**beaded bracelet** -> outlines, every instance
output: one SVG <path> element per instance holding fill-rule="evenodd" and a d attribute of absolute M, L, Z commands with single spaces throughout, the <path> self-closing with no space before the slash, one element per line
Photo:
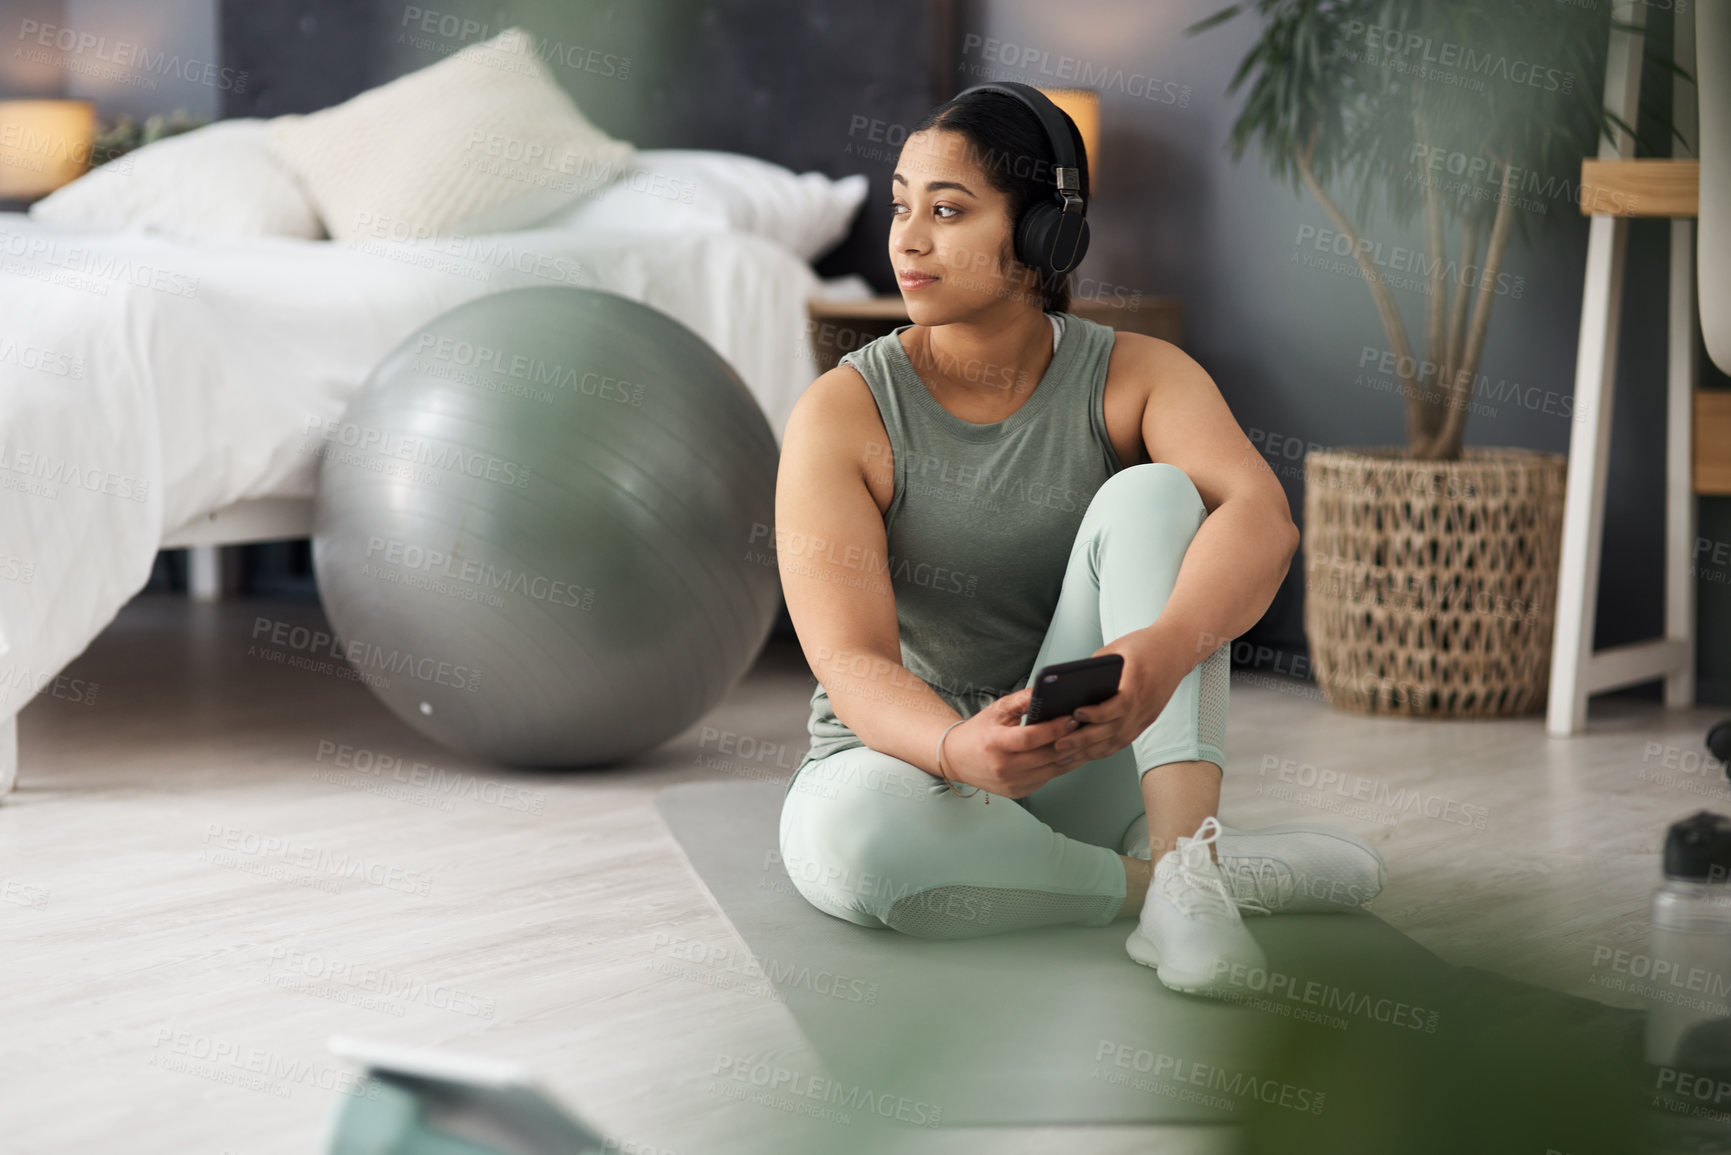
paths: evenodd
<path fill-rule="evenodd" d="M 976 786 L 973 793 L 964 795 L 957 789 L 956 784 L 945 775 L 942 766 L 942 748 L 944 740 L 948 734 L 956 725 L 960 725 L 966 719 L 959 719 L 948 725 L 937 743 L 935 758 L 939 776 L 946 782 L 951 793 L 963 798 L 971 798 L 980 792 L 981 787 Z M 985 804 L 989 804 L 989 794 Z"/>

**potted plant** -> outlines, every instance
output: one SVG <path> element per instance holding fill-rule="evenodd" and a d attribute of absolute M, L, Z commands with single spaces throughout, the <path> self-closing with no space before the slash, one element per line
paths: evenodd
<path fill-rule="evenodd" d="M 1274 173 L 1317 200 L 1370 292 L 1388 342 L 1384 361 L 1405 400 L 1407 445 L 1310 451 L 1306 456 L 1304 509 L 1305 625 L 1314 672 L 1326 700 L 1349 710 L 1440 716 L 1507 716 L 1543 708 L 1548 680 L 1566 467 L 1563 455 L 1512 448 L 1462 448 L 1466 423 L 1489 379 L 1479 369 L 1496 299 L 1520 286 L 1502 270 L 1512 235 L 1576 209 L 1580 163 L 1617 121 L 1600 103 L 1610 7 L 1543 0 L 1252 0 L 1226 8 L 1188 30 L 1199 32 L 1253 8 L 1263 28 L 1226 90 L 1249 89 L 1229 139 L 1235 160 L 1254 139 Z M 1400 225 L 1422 216 L 1425 247 L 1394 269 L 1365 231 L 1379 205 Z M 1420 344 L 1411 339 L 1389 282 L 1398 276 L 1427 294 Z"/>

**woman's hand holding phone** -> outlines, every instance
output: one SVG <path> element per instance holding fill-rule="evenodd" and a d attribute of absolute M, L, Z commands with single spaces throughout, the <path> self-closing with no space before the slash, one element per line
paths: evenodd
<path fill-rule="evenodd" d="M 1020 722 L 1033 696 L 1033 687 L 1027 687 L 994 700 L 950 732 L 943 742 L 943 767 L 945 775 L 953 781 L 1014 799 L 1022 798 L 1086 760 L 1079 750 L 1060 755 L 1054 745 L 1078 727 L 1067 715 L 1025 726 Z"/>
<path fill-rule="evenodd" d="M 1024 726 L 1021 721 L 1034 695 L 1031 686 L 997 699 L 951 731 L 943 743 L 945 772 L 951 780 L 1013 798 L 1025 797 L 1052 779 L 1086 762 L 1108 757 L 1126 747 L 1158 717 L 1195 661 L 1185 664 L 1154 627 L 1129 633 L 1097 649 L 1090 657 L 1117 654 L 1124 660 L 1115 696 L 1061 716 Z"/>
<path fill-rule="evenodd" d="M 1128 746 L 1160 716 L 1180 682 L 1198 662 L 1190 654 L 1181 654 L 1176 644 L 1161 631 L 1158 624 L 1128 633 L 1095 650 L 1090 658 L 1114 653 L 1124 659 L 1117 693 L 1112 697 L 1074 712 L 1083 725 L 1074 735 L 1058 742 L 1058 754 L 1067 760 L 1078 754 L 1077 763 L 1109 757 Z"/>

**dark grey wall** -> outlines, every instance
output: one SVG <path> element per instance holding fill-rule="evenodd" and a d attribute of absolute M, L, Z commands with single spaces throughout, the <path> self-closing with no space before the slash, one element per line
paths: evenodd
<path fill-rule="evenodd" d="M 1059 85 L 1083 63 L 1098 76 L 1105 68 L 1098 192 L 1090 214 L 1095 240 L 1081 273 L 1099 281 L 1183 298 L 1188 349 L 1213 376 L 1240 421 L 1283 476 L 1296 517 L 1302 517 L 1302 450 L 1308 445 L 1359 446 L 1404 443 L 1404 403 L 1362 381 L 1361 358 L 1388 346 L 1365 284 L 1346 270 L 1353 262 L 1314 251 L 1314 236 L 1330 222 L 1312 198 L 1275 184 L 1253 150 L 1235 164 L 1223 146 L 1240 101 L 1224 92 L 1258 28 L 1244 17 L 1195 37 L 1184 28 L 1224 6 L 1220 0 L 1075 0 L 1060 6 L 1036 0 L 968 0 L 962 8 L 963 76 L 969 84 L 993 78 Z M 1660 630 L 1666 223 L 1641 221 L 1632 228 L 1596 644 L 1604 646 L 1648 636 Z M 1562 196 L 1528 211 L 1534 243 L 1513 245 L 1502 267 L 1521 287 L 1496 299 L 1481 370 L 1511 398 L 1468 421 L 1468 446 L 1515 446 L 1567 453 L 1571 422 L 1555 411 L 1572 399 L 1587 228 L 1572 199 Z M 1255 640 L 1302 647 L 1301 570 L 1296 561 L 1282 596 L 1255 632 Z M 1392 259 L 1394 246 L 1422 248 L 1422 233 L 1383 221 L 1366 230 Z M 1424 294 L 1398 287 L 1392 292 L 1421 348 Z M 1669 83 L 1649 67 L 1649 95 L 1668 104 Z M 1659 15 L 1655 36 L 1668 39 L 1668 22 Z"/>

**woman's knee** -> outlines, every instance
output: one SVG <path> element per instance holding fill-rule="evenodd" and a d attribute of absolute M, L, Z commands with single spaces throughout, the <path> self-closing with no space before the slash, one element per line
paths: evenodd
<path fill-rule="evenodd" d="M 1090 503 L 1086 516 L 1091 521 L 1105 524 L 1130 523 L 1145 531 L 1168 527 L 1176 534 L 1193 536 L 1206 515 L 1206 507 L 1194 483 L 1181 468 L 1165 463 L 1145 463 L 1117 472 L 1097 490 Z"/>
<path fill-rule="evenodd" d="M 819 840 L 795 836 L 783 838 L 779 858 L 795 890 L 811 904 L 827 913 L 866 925 L 880 925 L 883 904 L 879 901 L 881 858 L 869 843 L 827 844 Z"/>
<path fill-rule="evenodd" d="M 1115 505 L 1122 503 L 1140 507 L 1175 508 L 1186 511 L 1205 508 L 1194 482 L 1183 469 L 1170 463 L 1148 462 L 1124 469 L 1113 475 L 1096 492 L 1094 502 L 1101 502 L 1103 494 L 1106 501 Z"/>
<path fill-rule="evenodd" d="M 828 765 L 814 764 L 802 771 L 784 802 L 780 843 L 782 861 L 796 888 L 822 910 L 838 906 L 879 918 L 895 896 L 912 883 L 944 841 L 933 808 L 941 804 L 922 770 L 891 758 L 839 758 Z"/>

